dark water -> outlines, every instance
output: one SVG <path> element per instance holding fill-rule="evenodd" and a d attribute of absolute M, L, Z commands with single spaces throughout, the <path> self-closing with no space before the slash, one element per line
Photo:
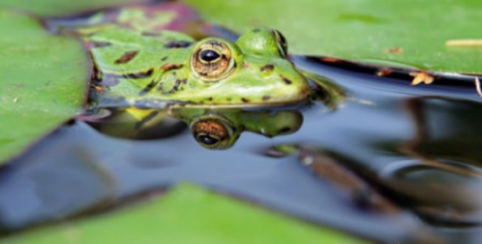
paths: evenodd
<path fill-rule="evenodd" d="M 101 206 L 150 190 L 164 188 L 185 181 L 196 183 L 213 190 L 230 194 L 292 216 L 386 243 L 481 243 L 482 172 L 480 165 L 482 161 L 481 139 L 482 107 L 470 81 L 453 82 L 448 80 L 428 86 L 409 86 L 409 80 L 378 77 L 370 73 L 349 71 L 321 63 L 314 58 L 296 57 L 294 61 L 300 68 L 313 74 L 322 74 L 345 94 L 326 105 L 319 103 L 299 110 L 303 117 L 303 124 L 295 134 L 270 137 L 248 132 L 242 134 L 237 142 L 228 150 L 207 150 L 195 141 L 190 131 L 183 126 L 168 127 L 177 133 L 166 134 L 164 139 L 138 141 L 116 138 L 102 134 L 84 122 L 76 121 L 57 130 L 23 156 L 0 171 L 0 197 L 0 211 L 0 227 L 7 232 L 84 213 Z M 283 145 L 293 153 L 283 154 Z"/>

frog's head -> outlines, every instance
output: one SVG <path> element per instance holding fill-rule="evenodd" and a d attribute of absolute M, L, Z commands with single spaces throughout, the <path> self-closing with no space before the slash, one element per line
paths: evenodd
<path fill-rule="evenodd" d="M 196 94 L 191 94 L 191 101 L 207 104 L 245 105 L 257 105 L 280 104 L 302 101 L 307 98 L 310 89 L 307 81 L 287 58 L 287 43 L 282 34 L 278 31 L 263 27 L 259 27 L 248 31 L 239 38 L 235 43 L 218 38 L 207 38 L 198 42 L 193 48 L 189 63 L 191 80 L 196 80 Z"/>

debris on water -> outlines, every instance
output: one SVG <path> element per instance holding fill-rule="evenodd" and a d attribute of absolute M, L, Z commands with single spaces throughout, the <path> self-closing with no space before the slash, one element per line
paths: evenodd
<path fill-rule="evenodd" d="M 367 181 L 360 176 L 356 174 L 353 170 L 346 166 L 342 162 L 321 149 L 312 146 L 300 145 L 299 159 L 303 164 L 311 169 L 316 176 L 332 185 L 345 195 L 355 206 L 371 211 L 387 214 L 396 214 L 402 210 L 390 200 L 376 191 L 374 187 L 370 185 Z"/>
<path fill-rule="evenodd" d="M 417 85 L 421 83 L 427 84 L 427 85 L 432 83 L 434 80 L 434 76 L 433 76 L 426 72 L 422 71 L 418 72 L 410 72 L 409 75 L 413 77 L 414 77 L 411 84 L 412 86 Z"/>

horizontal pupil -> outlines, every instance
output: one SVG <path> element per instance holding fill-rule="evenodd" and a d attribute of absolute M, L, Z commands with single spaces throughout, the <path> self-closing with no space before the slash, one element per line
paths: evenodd
<path fill-rule="evenodd" d="M 208 135 L 200 135 L 202 136 L 198 136 L 198 140 L 207 145 L 213 145 L 219 142 L 219 140 Z"/>
<path fill-rule="evenodd" d="M 212 50 L 203 50 L 200 55 L 201 59 L 205 61 L 210 62 L 219 58 L 221 56 L 218 53 Z"/>

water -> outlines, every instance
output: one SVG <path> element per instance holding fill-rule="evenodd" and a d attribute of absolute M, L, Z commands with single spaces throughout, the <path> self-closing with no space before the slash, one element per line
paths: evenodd
<path fill-rule="evenodd" d="M 294 56 L 294 63 L 323 88 L 317 92 L 323 102 L 315 102 L 311 105 L 301 104 L 285 107 L 238 110 L 201 109 L 188 113 L 184 110 L 155 111 L 154 119 L 133 125 L 125 111 L 102 110 L 98 114 L 81 116 L 59 128 L 19 158 L 0 169 L 0 197 L 0 211 L 0 233 L 15 235 L 24 228 L 61 221 L 69 221 L 70 217 L 100 214 L 106 207 L 144 193 L 167 188 L 181 182 L 192 182 L 214 191 L 231 195 L 290 216 L 364 237 L 380 243 L 452 243 L 477 244 L 482 242 L 482 198 L 481 139 L 482 106 L 471 76 L 450 74 L 436 77 L 434 84 L 411 86 L 410 65 L 369 60 L 370 64 L 396 66 L 388 72 L 375 66 L 363 65 L 346 61 L 314 57 Z M 234 40 L 238 35 L 217 26 L 204 26 L 203 32 Z M 66 23 L 56 19 L 46 23 L 50 31 L 59 33 L 58 25 L 82 25 L 83 15 Z M 198 17 L 186 11 L 184 22 L 192 23 Z M 220 128 L 221 133 L 206 135 L 207 129 Z M 152 128 L 139 134 L 136 128 L 144 126 Z M 174 22 L 171 28 L 176 29 L 186 23 Z"/>
<path fill-rule="evenodd" d="M 228 150 L 209 150 L 198 144 L 183 122 L 175 119 L 161 120 L 161 126 L 171 133 L 157 135 L 161 139 L 139 140 L 124 139 L 112 132 L 107 136 L 80 120 L 65 125 L 50 135 L 20 158 L 0 171 L 0 196 L 9 196 L 0 200 L 0 223 L 4 231 L 10 232 L 34 225 L 74 216 L 153 189 L 161 189 L 185 181 L 192 182 L 216 191 L 228 193 L 277 211 L 318 224 L 329 226 L 385 243 L 437 243 L 436 239 L 454 243 L 480 243 L 482 194 L 480 165 L 482 161 L 480 129 L 478 125 L 482 123 L 482 107 L 475 91 L 468 81 L 455 82 L 449 79 L 429 86 L 409 86 L 409 79 L 378 77 L 363 69 L 352 71 L 344 70 L 347 66 L 322 63 L 316 58 L 294 57 L 297 66 L 310 73 L 325 76 L 323 83 L 333 91 L 325 99 L 326 105 L 318 102 L 311 106 L 290 108 L 296 125 L 285 135 L 275 136 L 266 132 L 273 124 L 239 134 L 239 138 Z M 276 116 L 283 111 L 253 111 L 244 111 L 244 117 Z"/>

